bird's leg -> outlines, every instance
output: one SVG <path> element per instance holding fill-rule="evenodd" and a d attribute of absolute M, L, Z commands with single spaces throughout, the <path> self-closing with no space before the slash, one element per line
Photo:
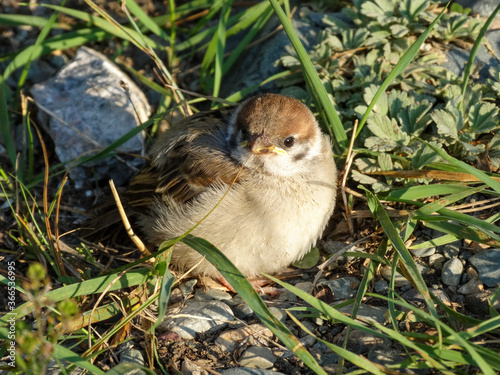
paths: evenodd
<path fill-rule="evenodd" d="M 278 296 L 283 293 L 283 290 L 269 285 L 273 283 L 273 281 L 263 276 L 259 277 L 249 278 L 248 280 L 254 289 L 260 294 L 264 294 L 274 298 Z M 231 292 L 236 293 L 236 291 L 231 285 L 223 276 L 219 274 L 218 280 L 220 284 L 221 284 Z"/>

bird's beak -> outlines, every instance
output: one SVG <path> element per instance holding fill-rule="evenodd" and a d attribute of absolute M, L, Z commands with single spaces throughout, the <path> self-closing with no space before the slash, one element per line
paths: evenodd
<path fill-rule="evenodd" d="M 276 146 L 270 141 L 268 137 L 261 133 L 257 135 L 252 137 L 250 142 L 246 141 L 241 143 L 241 147 L 246 147 L 250 145 L 250 149 L 253 154 L 260 154 L 258 155 L 273 153 L 281 155 L 287 155 L 286 151 Z"/>

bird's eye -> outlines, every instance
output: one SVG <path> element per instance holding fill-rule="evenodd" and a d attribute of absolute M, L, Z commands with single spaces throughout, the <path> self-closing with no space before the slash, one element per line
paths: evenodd
<path fill-rule="evenodd" d="M 242 128 L 241 131 L 241 135 L 242 139 L 247 140 L 249 139 L 249 134 L 247 129 L 246 128 Z"/>
<path fill-rule="evenodd" d="M 284 145 L 289 148 L 293 146 L 295 142 L 295 138 L 292 136 L 287 137 L 284 141 Z"/>

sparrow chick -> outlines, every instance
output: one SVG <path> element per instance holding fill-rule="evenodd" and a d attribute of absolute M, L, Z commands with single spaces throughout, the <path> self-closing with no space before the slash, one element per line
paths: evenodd
<path fill-rule="evenodd" d="M 334 209 L 336 193 L 337 175 L 329 138 L 321 132 L 310 110 L 298 100 L 274 94 L 266 94 L 249 99 L 240 105 L 208 112 L 202 112 L 183 120 L 167 131 L 157 140 L 152 149 L 150 165 L 133 180 L 127 195 L 128 206 L 140 216 L 139 222 L 149 242 L 158 245 L 164 241 L 181 235 L 198 223 L 216 204 L 229 189 L 228 193 L 218 206 L 191 234 L 209 241 L 226 255 L 245 276 L 255 276 L 261 273 L 275 273 L 304 256 L 322 233 Z M 179 269 L 187 270 L 202 260 L 202 256 L 184 244 L 177 244 L 173 249 L 172 264 Z M 194 270 L 195 274 L 219 278 L 219 273 L 208 261 L 204 260 Z"/>

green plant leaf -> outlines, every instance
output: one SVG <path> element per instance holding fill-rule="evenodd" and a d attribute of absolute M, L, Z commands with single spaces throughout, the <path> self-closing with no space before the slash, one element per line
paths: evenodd
<path fill-rule="evenodd" d="M 461 117 L 458 111 L 454 113 L 446 109 L 440 109 L 434 111 L 431 115 L 431 117 L 437 125 L 438 133 L 452 138 L 455 140 L 459 140 L 459 136 L 458 131 L 462 128 L 463 122 L 459 121 L 458 115 Z"/>
<path fill-rule="evenodd" d="M 498 127 L 498 117 L 499 109 L 495 104 L 491 103 L 475 103 L 469 110 L 469 118 L 471 130 L 476 133 L 486 133 Z"/>

